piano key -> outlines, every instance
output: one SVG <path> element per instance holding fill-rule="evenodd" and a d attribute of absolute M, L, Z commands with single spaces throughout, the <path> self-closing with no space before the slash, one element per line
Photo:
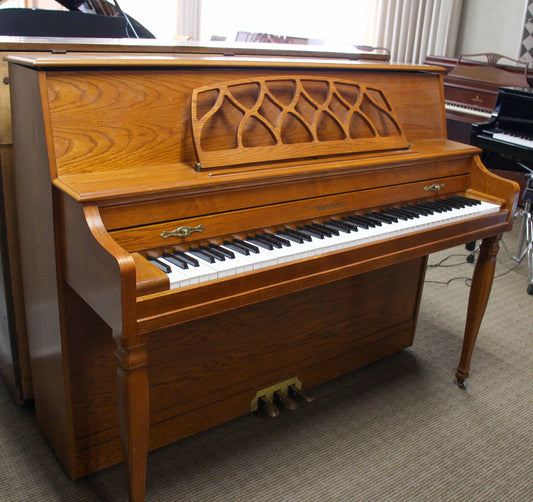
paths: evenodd
<path fill-rule="evenodd" d="M 214 249 L 207 246 L 201 246 L 200 245 L 199 250 L 211 256 L 216 260 L 224 261 L 225 259 L 225 255 Z"/>
<path fill-rule="evenodd" d="M 182 269 L 187 269 L 188 265 L 187 261 L 183 260 L 183 259 L 169 253 L 164 253 L 163 256 L 166 260 L 173 264 Z"/>
<path fill-rule="evenodd" d="M 343 217 L 343 221 L 346 220 L 353 223 L 359 227 L 359 228 L 368 229 L 368 228 L 376 226 L 374 223 L 363 219 L 357 215 L 352 215 L 344 218 Z"/>
<path fill-rule="evenodd" d="M 279 247 L 283 246 L 287 246 L 287 247 L 291 245 L 289 240 L 282 237 L 278 235 L 274 235 L 269 233 L 264 233 L 263 236 L 268 239 L 269 239 L 273 242 L 277 242 L 280 246 Z"/>
<path fill-rule="evenodd" d="M 291 241 L 291 245 L 271 248 L 259 246 L 241 239 L 226 239 L 221 247 L 237 251 L 234 258 L 226 257 L 225 261 L 215 260 L 212 264 L 200 259 L 199 266 L 183 270 L 169 262 L 171 269 L 169 277 L 173 288 L 224 277 L 243 272 L 247 272 L 327 253 L 434 227 L 473 217 L 477 217 L 499 211 L 499 205 L 482 202 L 470 206 L 470 199 L 459 202 L 459 199 L 454 199 L 454 204 L 438 204 L 434 201 L 421 203 L 423 209 L 427 205 L 437 209 L 433 212 L 422 209 L 417 218 L 400 219 L 387 223 L 383 222 L 381 226 L 369 226 L 364 228 L 353 223 L 352 232 L 339 232 L 335 235 L 329 231 L 329 236 L 319 230 L 314 223 L 299 226 L 307 231 L 306 235 L 302 230 L 295 230 L 289 227 L 276 231 L 275 236 Z M 416 213 L 418 204 L 403 206 L 395 209 L 407 209 Z M 350 217 L 344 217 L 341 222 L 349 226 Z M 270 240 L 263 234 L 257 234 L 264 240 Z M 165 263 L 164 256 L 159 261 Z M 361 217 L 357 214 L 356 221 Z M 250 247 L 257 251 L 250 251 Z M 459 208 L 455 205 L 464 205 Z"/>
<path fill-rule="evenodd" d="M 394 208 L 389 208 L 385 210 L 384 209 L 384 214 L 393 215 L 398 219 L 406 220 L 411 219 L 415 217 L 414 215 L 408 212 L 399 210 Z"/>
<path fill-rule="evenodd" d="M 191 254 L 198 258 L 205 261 L 209 263 L 214 263 L 215 259 L 211 254 L 207 253 L 206 252 L 194 247 L 191 247 L 186 254 Z"/>
<path fill-rule="evenodd" d="M 322 232 L 325 236 L 329 237 L 333 234 L 334 235 L 339 235 L 339 231 L 335 228 L 329 228 L 325 225 L 321 223 L 314 223 L 313 222 L 312 227 Z"/>
<path fill-rule="evenodd" d="M 300 244 L 304 242 L 304 238 L 296 233 L 290 232 L 289 229 L 282 231 L 277 231 L 275 235 L 280 236 L 283 238 L 285 238 L 290 241 Z"/>
<path fill-rule="evenodd" d="M 166 264 L 159 259 L 151 256 L 147 256 L 147 259 L 151 262 L 158 268 L 167 274 L 171 272 L 171 268 Z"/>
<path fill-rule="evenodd" d="M 244 241 L 258 247 L 263 248 L 269 250 L 273 250 L 274 248 L 273 244 L 268 241 L 263 239 L 259 236 L 248 236 Z"/>
<path fill-rule="evenodd" d="M 305 241 L 311 242 L 312 238 L 312 237 L 307 234 L 298 231 L 298 230 L 291 228 L 285 228 L 284 231 L 285 232 L 292 235 L 297 236 Z"/>
<path fill-rule="evenodd" d="M 246 248 L 251 252 L 256 254 L 259 253 L 259 248 L 251 243 L 244 240 L 238 239 L 234 239 L 233 241 L 242 246 Z"/>
<path fill-rule="evenodd" d="M 398 220 L 395 216 L 386 214 L 385 212 L 372 212 L 367 214 L 370 216 L 378 219 L 385 223 L 388 223 L 397 222 Z"/>
<path fill-rule="evenodd" d="M 314 228 L 309 226 L 298 226 L 297 229 L 300 232 L 307 235 L 312 238 L 313 237 L 320 238 L 318 239 L 323 239 L 325 235 L 325 234 L 317 229 Z"/>
<path fill-rule="evenodd" d="M 235 258 L 235 256 L 234 252 L 229 249 L 227 249 L 222 246 L 214 244 L 208 244 L 211 249 L 215 250 L 224 255 L 228 258 Z"/>
<path fill-rule="evenodd" d="M 533 148 L 533 139 L 524 136 L 520 136 L 508 133 L 503 132 L 501 133 L 493 133 L 492 137 L 497 140 L 502 141 L 516 145 L 523 146 L 529 148 Z"/>
<path fill-rule="evenodd" d="M 278 240 L 273 236 L 265 234 L 257 234 L 256 233 L 255 238 L 263 241 L 267 243 L 273 247 L 271 248 L 281 248 L 282 246 L 281 242 Z"/>
<path fill-rule="evenodd" d="M 338 230 L 346 233 L 350 233 L 352 229 L 349 225 L 338 220 L 332 219 L 333 220 L 326 221 L 322 223 L 322 224 L 328 228 L 332 227 Z"/>
<path fill-rule="evenodd" d="M 223 243 L 224 246 L 229 249 L 243 255 L 249 255 L 250 251 L 247 247 L 242 245 L 235 241 L 231 241 L 225 240 Z"/>
<path fill-rule="evenodd" d="M 188 255 L 187 254 L 180 251 L 174 251 L 173 255 L 185 261 L 191 266 L 198 266 L 199 264 L 198 260 L 195 258 Z"/>

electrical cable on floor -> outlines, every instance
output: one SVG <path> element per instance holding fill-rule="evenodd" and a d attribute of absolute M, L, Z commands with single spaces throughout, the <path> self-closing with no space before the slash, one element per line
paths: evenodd
<path fill-rule="evenodd" d="M 466 260 L 467 255 L 461 254 L 450 254 L 437 263 L 433 264 L 428 264 L 426 268 L 449 268 L 463 265 L 468 263 Z M 431 283 L 435 284 L 448 285 L 452 282 L 458 280 L 464 280 L 466 286 L 470 288 L 472 278 L 464 276 L 459 276 L 457 277 L 453 277 L 447 281 L 425 280 L 424 283 Z M 510 268 L 504 272 L 500 274 L 494 276 L 494 280 L 495 279 L 502 277 L 517 269 L 520 265 L 520 263 L 516 263 Z M 453 257 L 458 257 L 462 258 L 462 261 L 458 263 L 446 264 L 444 263 L 448 260 Z"/>

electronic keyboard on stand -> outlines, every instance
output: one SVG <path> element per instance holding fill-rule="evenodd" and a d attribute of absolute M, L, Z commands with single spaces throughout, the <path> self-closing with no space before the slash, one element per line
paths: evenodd
<path fill-rule="evenodd" d="M 81 54 L 8 56 L 12 89 L 17 199 L 25 298 L 37 420 L 41 430 L 65 469 L 74 479 L 125 460 L 130 501 L 144 501 L 147 451 L 248 413 L 261 409 L 273 416 L 297 404 L 308 406 L 308 392 L 315 386 L 410 346 L 413 342 L 428 254 L 478 239 L 483 241 L 472 283 L 462 352 L 455 376 L 464 388 L 473 349 L 490 292 L 500 235 L 511 228 L 518 199 L 518 185 L 488 172 L 478 158 L 479 148 L 446 140 L 442 73 L 437 68 L 335 58 L 283 56 L 274 52 L 262 55 L 156 54 Z"/>

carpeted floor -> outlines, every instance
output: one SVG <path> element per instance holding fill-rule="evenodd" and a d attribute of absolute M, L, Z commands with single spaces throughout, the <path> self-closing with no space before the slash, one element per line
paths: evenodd
<path fill-rule="evenodd" d="M 454 383 L 454 373 L 459 357 L 469 289 L 468 281 L 474 266 L 464 261 L 467 253 L 462 247 L 431 255 L 414 347 L 314 389 L 316 400 L 274 420 L 248 415 L 149 454 L 147 492 L 147 502 L 250 502 L 419 501 L 520 502 L 533 501 L 533 297 L 526 294 L 527 266 L 516 267 L 501 248 L 493 290 L 474 354 L 468 388 L 463 392 Z M 73 482 L 67 478 L 40 436 L 30 407 L 16 407 L 2 385 L 0 391 L 0 501 L 103 502 L 125 501 L 125 476 L 121 465 Z M 518 226 L 505 240 L 512 243 Z"/>

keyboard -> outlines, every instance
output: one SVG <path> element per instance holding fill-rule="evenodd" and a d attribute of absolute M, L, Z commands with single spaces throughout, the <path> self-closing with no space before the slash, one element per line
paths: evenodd
<path fill-rule="evenodd" d="M 266 232 L 251 234 L 243 239 L 227 239 L 221 244 L 212 243 L 190 248 L 186 251 L 167 252 L 160 256 L 146 256 L 149 261 L 169 275 L 170 290 L 246 272 L 308 258 L 380 240 L 388 239 L 409 233 L 497 212 L 501 209 L 499 205 L 459 196 L 453 196 L 448 198 L 370 212 L 363 215 L 356 214 L 334 218 L 318 223 L 311 222 L 291 227 L 285 227 L 272 233 Z"/>

